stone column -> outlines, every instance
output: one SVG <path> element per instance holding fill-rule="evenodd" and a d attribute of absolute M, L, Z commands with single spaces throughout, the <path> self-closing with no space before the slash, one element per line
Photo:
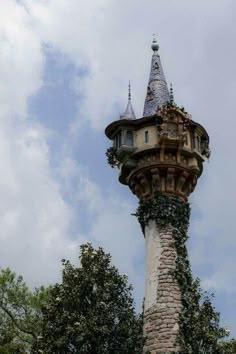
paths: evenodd
<path fill-rule="evenodd" d="M 146 245 L 146 265 L 145 288 L 144 319 L 144 335 L 146 339 L 143 353 L 149 353 L 154 354 L 161 353 L 166 354 L 180 351 L 180 347 L 177 339 L 179 331 L 179 315 L 182 308 L 180 288 L 172 273 L 175 270 L 176 252 L 173 236 L 173 227 L 168 225 L 164 227 L 157 226 L 155 220 L 149 220 L 144 229 Z"/>

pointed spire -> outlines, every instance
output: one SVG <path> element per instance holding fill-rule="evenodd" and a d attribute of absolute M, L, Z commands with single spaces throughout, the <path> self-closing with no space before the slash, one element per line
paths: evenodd
<path fill-rule="evenodd" d="M 149 80 L 145 102 L 144 107 L 143 116 L 150 116 L 155 114 L 158 108 L 169 101 L 170 97 L 166 81 L 164 75 L 158 51 L 159 47 L 156 38 L 154 34 L 152 45 L 153 54 L 151 64 L 151 68 Z"/>
<path fill-rule="evenodd" d="M 128 100 L 131 101 L 131 85 L 129 80 L 128 93 Z"/>
<path fill-rule="evenodd" d="M 136 117 L 132 106 L 131 99 L 131 87 L 130 82 L 129 80 L 128 93 L 128 102 L 125 112 L 120 117 L 120 119 L 127 119 L 131 120 L 136 119 Z"/>
<path fill-rule="evenodd" d="M 170 86 L 170 104 L 173 105 L 174 103 L 174 95 L 172 83 L 171 81 Z"/>

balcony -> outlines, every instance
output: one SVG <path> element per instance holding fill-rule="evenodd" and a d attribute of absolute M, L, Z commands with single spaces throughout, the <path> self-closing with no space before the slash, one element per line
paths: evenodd
<path fill-rule="evenodd" d="M 136 147 L 123 144 L 117 149 L 117 154 L 118 160 L 122 162 L 128 158 L 131 154 L 135 152 L 136 148 Z"/>

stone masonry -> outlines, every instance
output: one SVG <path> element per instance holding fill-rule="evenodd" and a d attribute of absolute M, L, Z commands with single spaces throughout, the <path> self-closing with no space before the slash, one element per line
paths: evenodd
<path fill-rule="evenodd" d="M 146 339 L 143 353 L 148 353 L 155 354 L 160 353 L 165 354 L 181 351 L 177 339 L 179 331 L 179 315 L 182 309 L 181 294 L 178 284 L 171 273 L 175 268 L 176 252 L 172 232 L 173 230 L 171 226 L 163 228 L 158 228 L 155 221 L 151 220 L 145 228 L 146 252 L 146 277 L 144 313 L 144 335 Z"/>

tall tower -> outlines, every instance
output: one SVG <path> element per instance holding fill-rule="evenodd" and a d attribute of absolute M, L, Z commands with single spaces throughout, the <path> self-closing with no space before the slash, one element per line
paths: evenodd
<path fill-rule="evenodd" d="M 131 102 L 130 87 L 127 108 L 124 114 L 117 120 L 108 125 L 105 131 L 106 136 L 113 141 L 113 147 L 108 149 L 107 153 L 108 161 L 112 166 L 116 165 L 119 170 L 119 182 L 129 187 L 139 200 L 139 207 L 136 214 L 141 225 L 145 237 L 146 249 L 145 299 L 144 308 L 144 334 L 145 338 L 144 353 L 178 353 L 183 350 L 184 340 L 181 336 L 186 329 L 186 317 L 190 315 L 186 298 L 191 290 L 191 277 L 185 242 L 187 238 L 187 231 L 189 220 L 188 196 L 194 191 L 198 179 L 202 173 L 203 163 L 209 156 L 209 138 L 206 130 L 189 115 L 186 111 L 175 104 L 172 85 L 169 92 L 163 71 L 159 54 L 159 45 L 154 37 L 152 45 L 153 51 L 150 74 L 142 118 L 136 119 Z"/>

